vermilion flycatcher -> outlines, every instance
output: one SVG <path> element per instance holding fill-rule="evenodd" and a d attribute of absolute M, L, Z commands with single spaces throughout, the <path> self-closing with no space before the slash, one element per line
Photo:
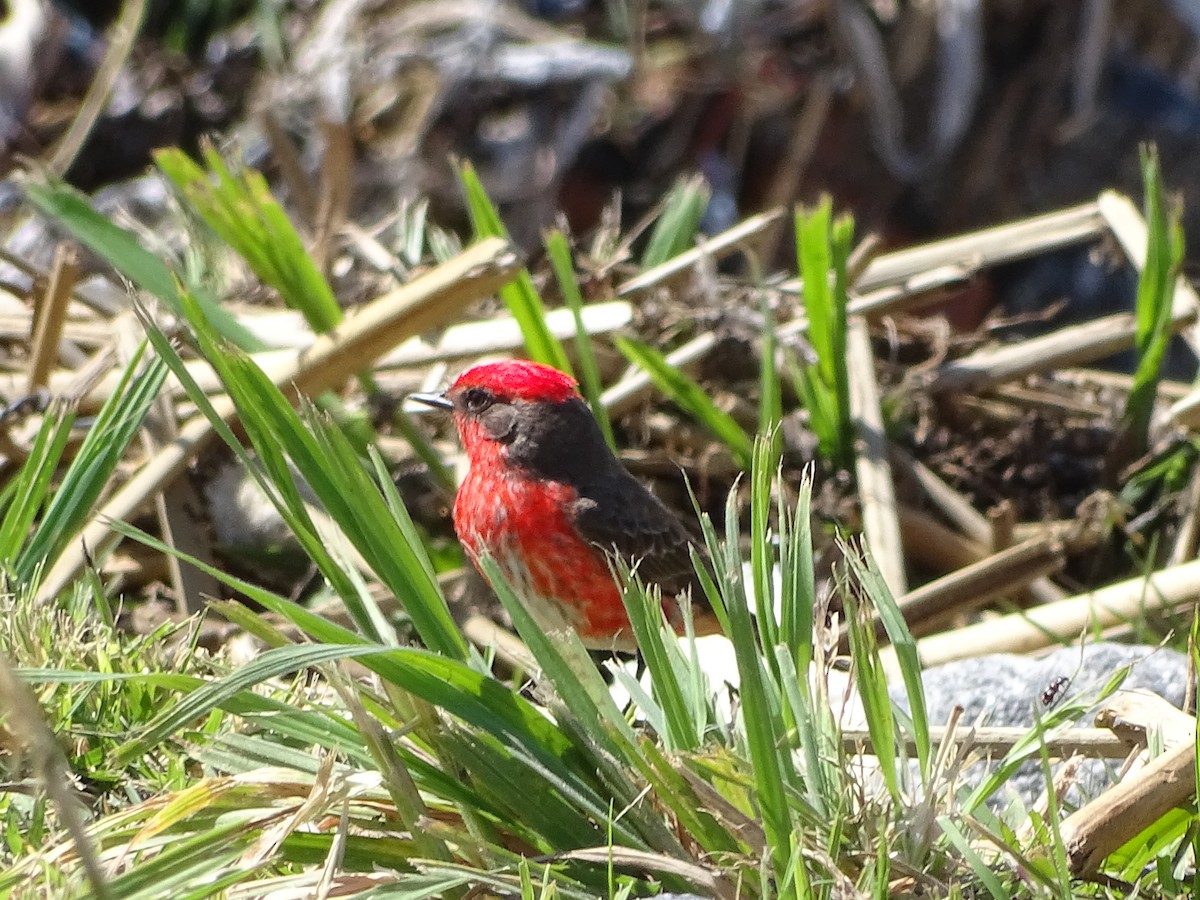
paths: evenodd
<path fill-rule="evenodd" d="M 691 588 L 696 634 L 708 634 L 718 630 L 714 615 L 706 608 L 689 555 L 690 535 L 672 513 L 618 463 L 572 378 L 550 367 L 526 361 L 506 361 L 475 366 L 462 374 L 445 394 L 412 396 L 418 401 L 451 411 L 469 460 L 469 471 L 458 492 L 452 513 L 456 532 L 473 562 L 486 550 L 499 564 L 508 579 L 529 604 L 535 620 L 547 631 L 570 625 L 592 649 L 635 650 L 632 631 L 610 560 L 613 555 L 635 569 L 646 583 L 659 585 L 670 622 L 682 631 L 678 594 Z"/>

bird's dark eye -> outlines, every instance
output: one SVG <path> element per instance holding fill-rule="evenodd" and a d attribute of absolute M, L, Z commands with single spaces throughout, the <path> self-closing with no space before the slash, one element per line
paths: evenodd
<path fill-rule="evenodd" d="M 470 388 L 463 395 L 463 404 L 468 412 L 475 415 L 479 415 L 490 407 L 494 402 L 494 396 L 487 390 L 480 388 Z"/>

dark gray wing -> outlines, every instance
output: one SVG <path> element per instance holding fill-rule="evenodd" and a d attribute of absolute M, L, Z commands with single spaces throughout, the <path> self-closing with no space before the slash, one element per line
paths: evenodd
<path fill-rule="evenodd" d="M 583 539 L 607 553 L 614 553 L 629 566 L 636 565 L 638 574 L 648 584 L 658 584 L 665 598 L 672 596 L 691 586 L 693 602 L 704 606 L 705 596 L 699 585 L 689 554 L 689 547 L 694 546 L 705 558 L 703 542 L 690 534 L 676 516 L 634 478 L 622 469 L 604 482 L 580 494 L 573 506 L 573 523 Z M 605 497 L 605 503 L 597 503 L 596 496 Z"/>

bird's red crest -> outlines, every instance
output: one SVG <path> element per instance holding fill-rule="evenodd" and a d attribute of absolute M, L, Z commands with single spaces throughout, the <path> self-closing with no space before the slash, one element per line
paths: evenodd
<path fill-rule="evenodd" d="M 570 376 L 546 365 L 524 360 L 508 360 L 478 365 L 462 373 L 451 388 L 455 391 L 471 387 L 485 388 L 497 396 L 516 400 L 562 402 L 578 395 L 577 382 Z"/>

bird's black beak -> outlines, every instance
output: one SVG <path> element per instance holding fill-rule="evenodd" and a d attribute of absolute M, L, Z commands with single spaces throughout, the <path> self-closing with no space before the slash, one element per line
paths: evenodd
<path fill-rule="evenodd" d="M 419 402 L 435 408 L 450 410 L 454 408 L 453 402 L 446 397 L 445 394 L 417 393 L 409 394 L 409 399 Z"/>

